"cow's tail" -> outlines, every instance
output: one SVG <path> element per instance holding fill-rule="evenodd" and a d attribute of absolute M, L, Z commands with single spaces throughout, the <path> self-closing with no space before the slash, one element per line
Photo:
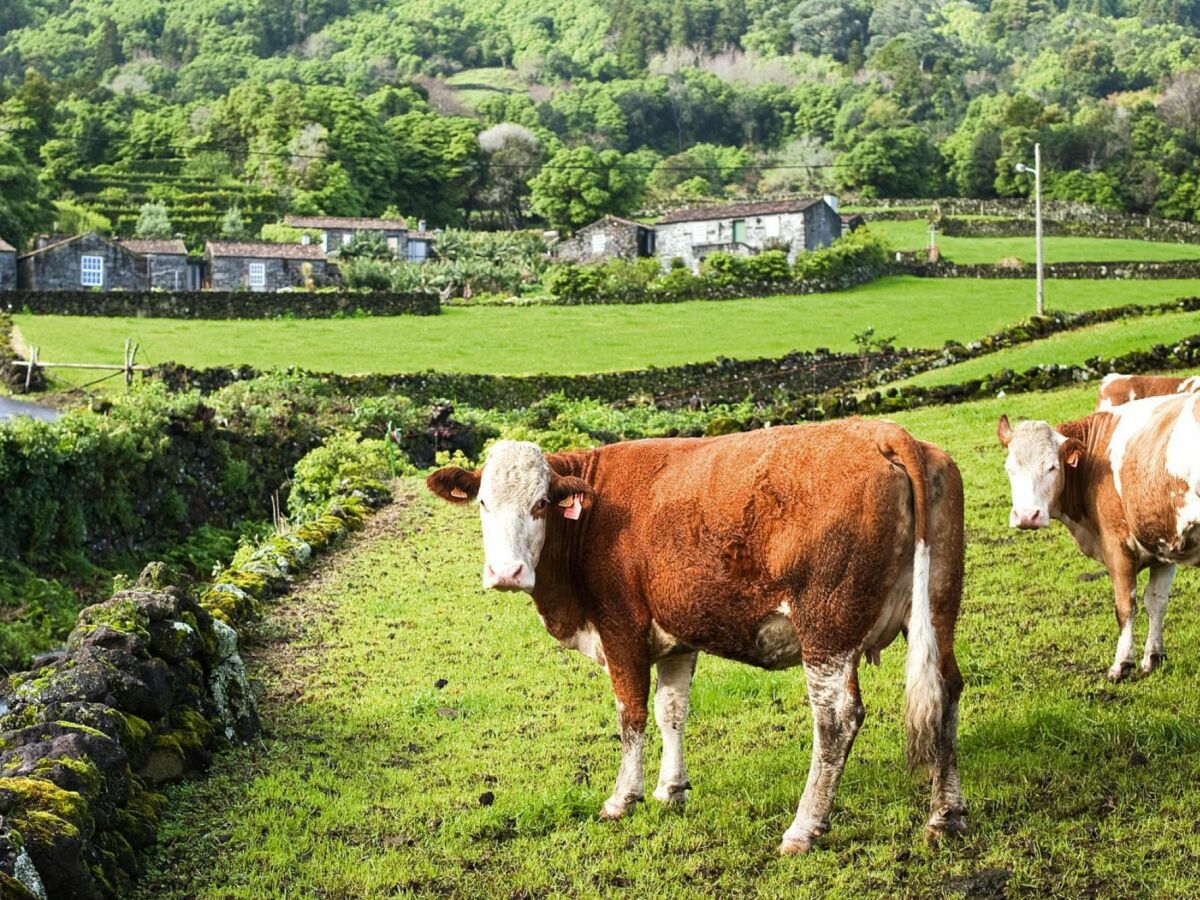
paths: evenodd
<path fill-rule="evenodd" d="M 914 551 L 911 606 L 908 620 L 904 719 L 906 731 L 908 766 L 913 769 L 933 762 L 941 733 L 945 699 L 945 690 L 940 671 L 938 641 L 933 622 L 930 585 L 931 571 L 931 552 L 929 544 L 931 534 L 926 461 L 921 445 L 906 434 L 905 438 L 895 450 L 895 454 L 906 470 L 912 487 L 914 519 Z"/>

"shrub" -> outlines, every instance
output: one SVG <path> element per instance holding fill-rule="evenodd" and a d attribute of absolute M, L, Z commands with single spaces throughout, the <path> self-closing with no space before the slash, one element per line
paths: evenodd
<path fill-rule="evenodd" d="M 384 481 L 390 476 L 387 451 L 384 441 L 380 439 L 363 439 L 353 431 L 341 431 L 332 436 L 320 447 L 310 452 L 296 464 L 288 501 L 289 516 L 294 523 L 303 522 L 320 517 L 333 498 L 341 496 L 360 496 L 372 502 L 389 493 Z"/>
<path fill-rule="evenodd" d="M 576 299 L 591 298 L 596 296 L 604 279 L 601 266 L 585 266 L 569 261 L 554 264 L 548 269 L 543 277 L 543 283 L 547 290 L 559 297 Z"/>

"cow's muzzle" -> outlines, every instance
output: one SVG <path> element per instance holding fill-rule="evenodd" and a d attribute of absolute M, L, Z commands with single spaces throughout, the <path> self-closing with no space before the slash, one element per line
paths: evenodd
<path fill-rule="evenodd" d="M 1014 508 L 1010 514 L 1010 527 L 1027 530 L 1040 529 L 1049 524 L 1048 515 L 1042 509 L 1025 509 L 1019 510 Z"/>
<path fill-rule="evenodd" d="M 531 569 L 523 563 L 517 562 L 513 562 L 496 566 L 485 564 L 483 574 L 483 588 L 507 591 L 531 591 L 534 584 L 534 575 Z"/>

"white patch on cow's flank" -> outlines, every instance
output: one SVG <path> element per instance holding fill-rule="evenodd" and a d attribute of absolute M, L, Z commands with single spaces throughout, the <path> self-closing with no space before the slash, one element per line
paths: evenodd
<path fill-rule="evenodd" d="M 1196 418 L 1196 409 L 1200 396 L 1193 394 L 1185 401 L 1170 435 L 1165 451 L 1165 467 L 1168 474 L 1181 480 L 1186 486 L 1184 501 L 1177 513 L 1176 524 L 1176 534 L 1181 543 L 1188 530 L 1200 523 L 1200 423 Z"/>
<path fill-rule="evenodd" d="M 1109 442 L 1109 458 L 1114 481 L 1114 486 L 1119 496 L 1123 496 L 1121 471 L 1130 443 L 1144 430 L 1161 403 L 1173 401 L 1175 397 L 1169 396 L 1149 398 L 1115 407 L 1110 414 L 1118 420 Z"/>
<path fill-rule="evenodd" d="M 1177 393 L 1190 393 L 1200 391 L 1200 376 L 1191 376 L 1183 380 L 1177 389 Z"/>
<path fill-rule="evenodd" d="M 573 635 L 560 641 L 565 648 L 576 650 L 602 667 L 607 671 L 607 661 L 600 636 L 593 623 L 588 622 L 585 627 L 579 630 Z"/>

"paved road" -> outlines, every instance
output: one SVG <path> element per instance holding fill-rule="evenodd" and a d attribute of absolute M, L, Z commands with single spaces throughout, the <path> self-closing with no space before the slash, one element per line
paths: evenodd
<path fill-rule="evenodd" d="M 45 421 L 55 421 L 62 415 L 56 410 L 30 403 L 5 397 L 0 397 L 0 421 L 17 416 L 27 416 Z"/>

